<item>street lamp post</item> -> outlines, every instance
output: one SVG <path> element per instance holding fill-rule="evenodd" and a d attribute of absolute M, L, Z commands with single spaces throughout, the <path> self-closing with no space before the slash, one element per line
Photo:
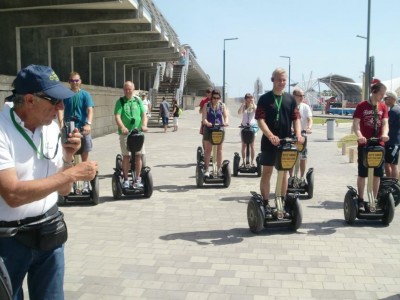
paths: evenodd
<path fill-rule="evenodd" d="M 289 60 L 288 79 L 289 83 L 288 81 L 288 89 L 290 95 L 290 88 L 291 72 L 291 57 L 289 56 L 279 56 L 282 58 L 287 58 Z"/>
<path fill-rule="evenodd" d="M 236 40 L 239 38 L 228 38 L 224 39 L 223 56 L 223 84 L 222 89 L 223 87 L 222 96 L 222 100 L 224 104 L 225 102 L 225 42 L 231 40 Z"/>
<path fill-rule="evenodd" d="M 368 99 L 370 94 L 370 84 L 371 80 L 370 75 L 371 68 L 370 67 L 370 59 L 369 55 L 370 39 L 370 22 L 371 4 L 371 0 L 368 0 L 368 7 L 367 26 L 367 37 L 366 37 L 358 35 L 356 36 L 360 38 L 366 39 L 367 44 L 366 51 L 366 55 L 365 74 L 365 98 L 363 99 Z"/>

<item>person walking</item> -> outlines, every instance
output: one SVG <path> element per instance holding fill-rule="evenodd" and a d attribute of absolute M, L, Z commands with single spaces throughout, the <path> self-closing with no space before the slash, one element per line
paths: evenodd
<path fill-rule="evenodd" d="M 26 228 L 12 237 L 0 238 L 0 256 L 4 261 L 12 283 L 13 299 L 23 299 L 23 280 L 28 276 L 28 290 L 30 299 L 47 299 L 60 300 L 64 299 L 63 283 L 64 279 L 64 244 L 67 239 L 67 229 L 62 213 L 58 211 L 57 203 L 58 195 L 69 195 L 73 182 L 79 180 L 92 181 L 97 171 L 97 163 L 90 161 L 82 162 L 74 166 L 73 161 L 74 154 L 81 146 L 81 134 L 76 129 L 66 137 L 68 143 L 61 144 L 59 125 L 55 122 L 59 110 L 65 109 L 62 99 L 73 97 L 75 93 L 63 86 L 54 70 L 47 66 L 29 65 L 18 73 L 13 82 L 13 95 L 9 97 L 0 114 L 0 227 L 18 227 L 30 225 L 30 229 Z"/>
<path fill-rule="evenodd" d="M 129 188 L 129 172 L 131 155 L 127 147 L 127 138 L 130 132 L 134 129 L 138 129 L 144 132 L 147 132 L 147 118 L 142 100 L 138 97 L 134 95 L 135 88 L 134 83 L 130 81 L 126 81 L 123 86 L 124 96 L 119 98 L 115 104 L 114 113 L 116 124 L 118 127 L 119 140 L 122 158 L 122 167 L 124 180 L 123 185 L 124 188 Z M 135 172 L 137 176 L 135 179 L 136 183 L 136 187 L 140 188 L 143 187 L 140 176 L 142 167 L 142 162 L 141 155 L 145 153 L 145 148 L 143 144 L 142 150 L 131 154 L 135 156 Z"/>
<path fill-rule="evenodd" d="M 162 97 L 163 101 L 160 103 L 159 116 L 160 117 L 161 117 L 164 130 L 164 134 L 165 133 L 167 132 L 169 119 L 170 113 L 170 106 L 167 102 L 165 97 Z"/>
<path fill-rule="evenodd" d="M 174 127 L 173 132 L 178 131 L 178 127 L 179 111 L 179 107 L 176 100 L 173 100 L 172 103 L 172 109 L 173 123 Z"/>

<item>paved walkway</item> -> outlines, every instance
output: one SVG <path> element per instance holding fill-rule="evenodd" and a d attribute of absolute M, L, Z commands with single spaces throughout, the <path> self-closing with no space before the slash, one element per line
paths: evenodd
<path fill-rule="evenodd" d="M 348 184 L 356 185 L 356 165 L 347 163 L 348 158 L 342 156 L 334 141 L 326 141 L 326 127 L 315 124 L 313 133 L 309 138 L 309 167 L 314 167 L 315 177 L 314 199 L 301 201 L 304 222 L 296 234 L 284 229 L 264 230 L 259 236 L 249 232 L 246 211 L 251 190 L 259 191 L 259 178 L 248 175 L 233 176 L 230 188 L 204 186 L 201 190 L 195 187 L 196 148 L 200 143 L 198 111 L 185 111 L 181 117 L 179 131 L 163 134 L 161 128 L 153 128 L 146 136 L 147 161 L 152 170 L 155 191 L 150 199 L 136 198 L 116 201 L 112 199 L 111 182 L 115 157 L 119 150 L 117 134 L 94 139 L 94 151 L 90 157 L 100 163 L 100 194 L 104 203 L 97 206 L 85 205 L 72 205 L 63 208 L 69 228 L 69 239 L 66 245 L 66 266 L 65 287 L 66 299 L 219 299 L 400 299 L 400 218 L 398 213 L 390 226 L 386 227 L 377 221 L 358 221 L 351 227 L 343 223 L 343 200 Z M 238 126 L 240 122 L 235 113 L 231 118 L 224 145 L 224 157 L 232 162 L 234 152 L 241 150 Z M 350 133 L 350 126 L 340 124 L 335 133 L 337 138 Z M 258 149 L 261 136 L 257 136 Z M 275 174 L 272 181 L 275 185 Z"/>

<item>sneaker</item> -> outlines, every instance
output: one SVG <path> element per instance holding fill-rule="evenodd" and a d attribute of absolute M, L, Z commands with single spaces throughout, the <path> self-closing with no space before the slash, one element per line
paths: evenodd
<path fill-rule="evenodd" d="M 210 177 L 210 173 L 208 171 L 204 173 L 205 178 L 206 177 Z"/>
<path fill-rule="evenodd" d="M 301 181 L 300 186 L 305 186 L 306 184 L 305 178 L 303 178 L 305 177 L 301 178 Z"/>
<path fill-rule="evenodd" d="M 84 181 L 82 192 L 83 193 L 89 193 L 89 185 L 88 181 Z"/>
<path fill-rule="evenodd" d="M 129 189 L 130 183 L 129 185 L 129 180 L 125 180 L 123 183 L 123 188 L 127 189 L 128 187 Z"/>
<path fill-rule="evenodd" d="M 219 177 L 222 177 L 223 175 L 222 169 L 219 169 L 217 173 L 218 178 Z"/>
<path fill-rule="evenodd" d="M 365 204 L 363 199 L 358 199 L 358 211 L 362 213 L 366 212 L 365 211 Z"/>
<path fill-rule="evenodd" d="M 273 217 L 272 214 L 272 210 L 270 206 L 269 207 L 269 203 L 268 200 L 263 200 L 263 202 L 265 213 L 265 217 L 269 219 L 271 219 Z"/>
<path fill-rule="evenodd" d="M 135 187 L 138 188 L 143 188 L 144 186 L 139 178 L 136 182 L 136 183 Z"/>

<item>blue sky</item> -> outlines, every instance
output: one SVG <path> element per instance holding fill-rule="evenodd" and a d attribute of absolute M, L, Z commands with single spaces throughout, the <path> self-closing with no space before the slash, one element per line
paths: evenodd
<path fill-rule="evenodd" d="M 253 92 L 255 79 L 259 76 L 266 90 L 271 88 L 270 75 L 276 67 L 288 68 L 288 60 L 279 56 L 291 56 L 291 82 L 297 82 L 309 79 L 312 71 L 312 78 L 327 76 L 332 73 L 347 76 L 360 83 L 366 60 L 366 40 L 355 35 L 367 36 L 367 18 L 368 0 L 283 0 L 152 0 L 177 33 L 181 44 L 189 44 L 193 49 L 201 66 L 216 85 L 222 85 L 223 69 L 223 39 L 238 36 L 238 40 L 226 42 L 226 83 L 229 96 L 242 96 L 247 92 Z M 371 0 L 370 55 L 375 57 L 375 77 L 385 81 L 400 76 L 400 0 Z"/>

